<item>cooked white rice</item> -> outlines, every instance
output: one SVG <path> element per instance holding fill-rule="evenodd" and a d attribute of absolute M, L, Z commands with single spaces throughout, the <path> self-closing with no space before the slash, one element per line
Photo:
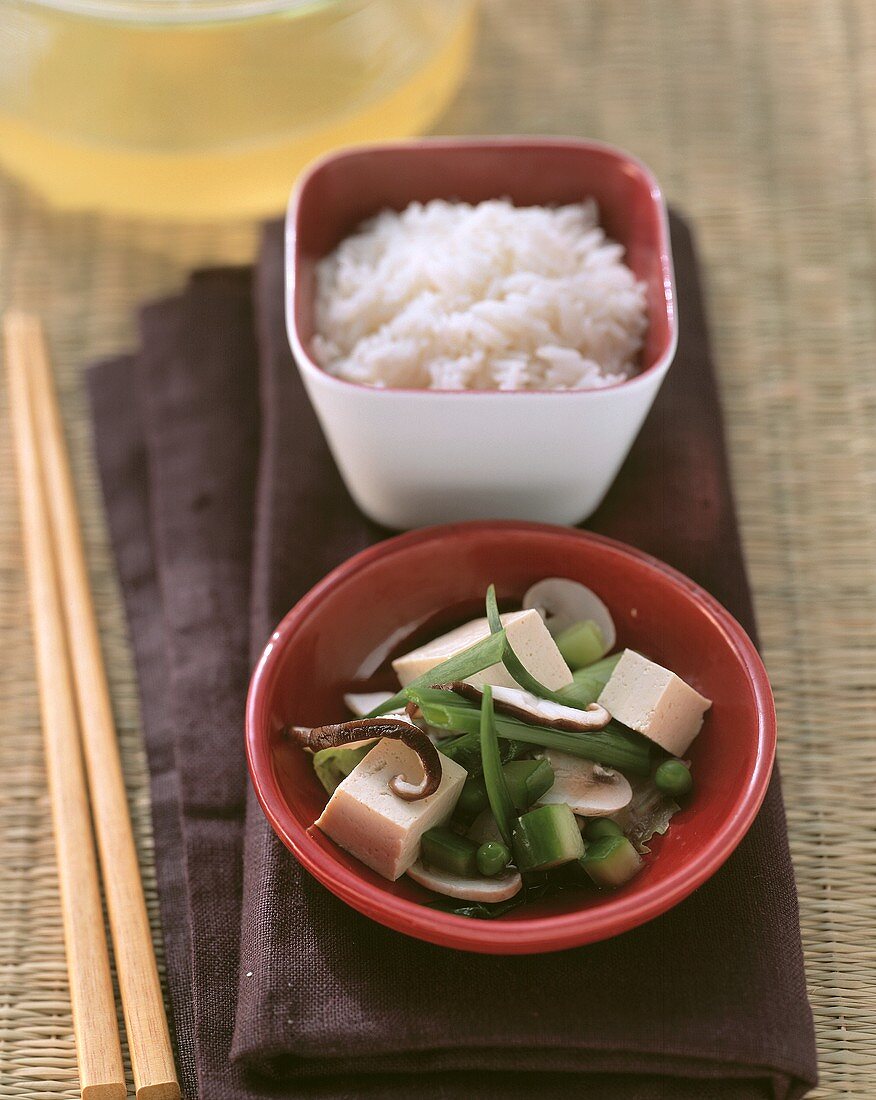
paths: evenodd
<path fill-rule="evenodd" d="M 645 289 L 623 262 L 623 247 L 605 238 L 594 201 L 553 208 L 518 208 L 503 199 L 473 205 L 435 200 L 424 205 L 414 202 L 401 213 L 386 210 L 364 224 L 319 264 L 313 355 L 324 369 L 345 379 L 378 387 L 497 390 L 591 389 L 616 383 L 633 375 L 646 326 Z"/>

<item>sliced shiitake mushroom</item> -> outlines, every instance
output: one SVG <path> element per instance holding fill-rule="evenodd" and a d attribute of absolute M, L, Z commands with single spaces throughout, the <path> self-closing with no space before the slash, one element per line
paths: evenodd
<path fill-rule="evenodd" d="M 522 689 L 494 686 L 492 690 L 495 713 L 512 717 L 531 725 L 538 725 L 571 732 L 591 732 L 603 729 L 611 720 L 611 715 L 605 708 L 595 702 L 584 709 L 569 707 L 539 697 Z M 480 703 L 483 693 L 481 688 L 462 681 L 455 681 L 445 685 L 435 685 L 440 689 L 450 690 L 472 702 Z"/>
<path fill-rule="evenodd" d="M 363 718 L 344 723 L 311 728 L 293 726 L 288 728 L 287 735 L 294 742 L 313 751 L 343 746 L 370 739 L 388 738 L 400 741 L 417 754 L 423 767 L 423 779 L 418 783 L 411 783 L 401 775 L 394 776 L 390 781 L 390 789 L 401 798 L 407 801 L 416 801 L 427 797 L 435 792 L 440 785 L 442 777 L 442 767 L 439 753 L 426 734 L 406 717 L 391 718 L 385 717 Z"/>
<path fill-rule="evenodd" d="M 614 621 L 605 603 L 588 587 L 571 579 L 554 577 L 541 580 L 532 585 L 525 594 L 522 603 L 523 609 L 536 609 L 543 618 L 552 636 L 556 636 L 577 623 L 588 620 L 595 623 L 603 638 L 603 656 L 613 650 L 617 639 Z"/>

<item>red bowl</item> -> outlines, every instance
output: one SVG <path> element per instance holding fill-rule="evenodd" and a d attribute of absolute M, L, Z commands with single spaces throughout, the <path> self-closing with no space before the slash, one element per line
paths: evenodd
<path fill-rule="evenodd" d="M 343 563 L 300 600 L 275 630 L 253 674 L 247 705 L 246 732 L 249 767 L 256 794 L 273 829 L 304 866 L 332 892 L 365 915 L 408 935 L 457 949 L 496 954 L 536 953 L 573 947 L 620 934 L 670 909 L 710 877 L 730 855 L 750 826 L 765 793 L 774 758 L 776 735 L 774 704 L 765 670 L 752 642 L 731 615 L 699 586 L 658 560 L 612 540 L 577 530 L 514 522 L 479 522 L 422 529 L 382 542 Z M 495 582 L 500 600 L 518 599 L 534 580 L 556 574 L 587 583 L 606 601 L 616 621 L 620 645 L 638 649 L 672 669 L 714 702 L 690 753 L 696 790 L 665 836 L 655 840 L 643 871 L 618 892 L 562 894 L 485 922 L 444 913 L 421 904 L 431 896 L 406 879 L 390 884 L 311 827 L 327 799 L 304 752 L 284 741 L 280 731 L 288 724 L 318 724 L 344 717 L 343 693 L 354 684 L 372 682 L 389 657 L 413 641 L 477 615 L 488 583 Z"/>

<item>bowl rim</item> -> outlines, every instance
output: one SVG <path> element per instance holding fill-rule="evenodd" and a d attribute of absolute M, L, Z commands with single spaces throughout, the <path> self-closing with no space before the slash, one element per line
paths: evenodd
<path fill-rule="evenodd" d="M 388 142 L 354 144 L 334 150 L 312 161 L 295 182 L 290 193 L 285 220 L 285 316 L 287 336 L 296 364 L 303 375 L 330 387 L 342 387 L 373 395 L 403 394 L 418 398 L 442 396 L 452 397 L 477 396 L 502 400 L 510 398 L 573 398 L 593 400 L 598 395 L 643 384 L 653 375 L 666 371 L 674 359 L 678 342 L 678 321 L 674 267 L 666 200 L 654 173 L 642 160 L 615 145 L 595 140 L 570 137 L 535 137 L 523 135 L 431 137 Z M 295 307 L 298 264 L 297 229 L 304 196 L 312 179 L 327 166 L 337 161 L 354 160 L 361 156 L 394 152 L 407 152 L 417 155 L 434 148 L 455 150 L 516 148 L 530 152 L 548 148 L 576 150 L 580 152 L 606 154 L 635 169 L 647 183 L 652 202 L 657 209 L 659 261 L 663 277 L 663 299 L 669 330 L 666 347 L 650 366 L 632 377 L 610 385 L 588 390 L 515 390 L 429 389 L 406 387 L 376 387 L 332 375 L 315 361 L 299 335 Z"/>
<path fill-rule="evenodd" d="M 426 527 L 384 540 L 354 555 L 327 574 L 290 609 L 272 633 L 253 672 L 246 704 L 245 735 L 249 775 L 259 802 L 274 831 L 304 867 L 337 896 L 363 914 L 395 930 L 444 946 L 487 954 L 523 954 L 561 950 L 612 937 L 644 923 L 672 908 L 708 879 L 724 863 L 746 834 L 764 799 L 772 771 L 777 735 L 774 701 L 764 665 L 748 634 L 720 603 L 692 580 L 653 556 L 608 537 L 577 529 L 525 521 L 477 521 Z M 443 912 L 388 893 L 372 885 L 317 846 L 304 828 L 284 810 L 284 801 L 274 774 L 267 738 L 260 735 L 259 718 L 286 637 L 302 624 L 327 593 L 376 561 L 427 541 L 475 537 L 483 532 L 496 529 L 591 541 L 613 556 L 635 561 L 657 572 L 692 599 L 712 621 L 743 666 L 754 691 L 757 715 L 755 762 L 725 821 L 700 850 L 661 883 L 634 895 L 606 899 L 605 903 L 582 912 L 504 921 L 481 922 Z"/>

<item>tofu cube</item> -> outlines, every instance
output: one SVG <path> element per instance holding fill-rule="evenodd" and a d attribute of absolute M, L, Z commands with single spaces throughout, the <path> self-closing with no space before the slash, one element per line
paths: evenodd
<path fill-rule="evenodd" d="M 533 609 L 503 614 L 501 620 L 512 648 L 522 663 L 533 676 L 548 688 L 556 690 L 572 682 L 572 675 L 567 665 L 539 613 Z M 449 658 L 468 649 L 490 634 L 487 618 L 482 618 L 463 625 L 393 661 L 393 667 L 403 687 Z M 477 686 L 488 684 L 495 686 L 519 687 L 500 662 L 468 678 L 467 682 Z"/>
<path fill-rule="evenodd" d="M 382 739 L 337 787 L 316 823 L 333 841 L 387 879 L 397 880 L 418 859 L 422 834 L 434 826 L 444 823 L 452 814 L 467 774 L 466 770 L 450 759 L 442 756 L 442 780 L 438 789 L 426 798 L 415 801 L 404 801 L 389 788 L 390 779 L 400 774 L 413 783 L 422 778 L 422 767 L 414 751 L 396 740 Z"/>
<path fill-rule="evenodd" d="M 674 673 L 634 651 L 626 649 L 600 695 L 598 700 L 618 721 L 648 737 L 673 755 L 682 757 L 700 730 L 705 712 L 712 706 L 711 701 L 700 694 Z"/>

